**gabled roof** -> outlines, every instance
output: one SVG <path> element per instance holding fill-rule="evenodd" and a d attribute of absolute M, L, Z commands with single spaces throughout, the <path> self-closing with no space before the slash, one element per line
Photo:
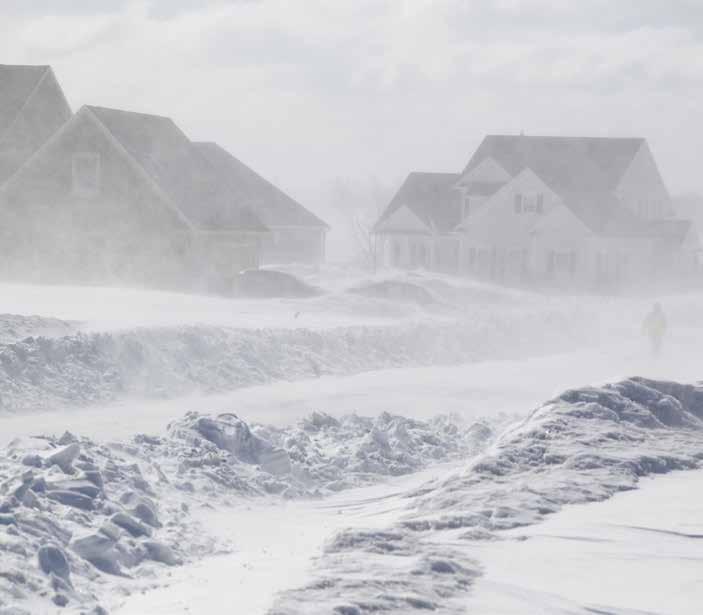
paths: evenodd
<path fill-rule="evenodd" d="M 632 161 L 646 141 L 640 138 L 559 137 L 496 135 L 488 135 L 483 141 L 467 165 L 462 175 L 477 167 L 485 160 L 492 159 L 500 165 L 514 178 L 526 169 L 530 169 L 556 193 L 570 210 L 590 229 L 599 234 L 609 236 L 656 236 L 661 234 L 663 227 L 653 225 L 625 207 L 616 196 L 616 190 Z"/>
<path fill-rule="evenodd" d="M 46 73 L 50 70 L 50 66 L 36 66 L 4 65 L 0 64 L 0 139 L 14 122 L 20 112 Z"/>
<path fill-rule="evenodd" d="M 0 184 L 9 177 L 53 134 L 71 117 L 71 110 L 51 68 L 46 66 L 0 65 Z"/>
<path fill-rule="evenodd" d="M 213 166 L 225 188 L 223 195 L 229 202 L 252 210 L 268 227 L 291 226 L 329 228 L 327 224 L 289 196 L 248 167 L 219 145 L 211 142 L 195 142 L 194 146 L 201 156 Z"/>
<path fill-rule="evenodd" d="M 598 234 L 609 236 L 642 235 L 652 231 L 648 222 L 621 204 L 613 192 L 595 191 L 588 192 L 565 192 L 560 195 L 564 203 L 589 229 Z"/>
<path fill-rule="evenodd" d="M 433 234 L 433 228 L 426 222 L 420 219 L 407 205 L 402 205 L 378 222 L 375 227 L 375 232 L 382 233 L 396 233 L 410 235 L 429 235 Z"/>
<path fill-rule="evenodd" d="M 187 219 L 197 227 L 209 230 L 219 230 L 232 229 L 261 232 L 269 231 L 266 226 L 252 209 L 232 198 L 230 186 L 221 173 L 200 151 L 170 118 L 154 115 L 90 106 L 86 108 L 128 153 L 179 209 Z"/>
<path fill-rule="evenodd" d="M 461 222 L 460 194 L 454 187 L 460 175 L 452 173 L 428 173 L 414 172 L 409 174 L 405 181 L 393 198 L 374 228 L 375 231 L 379 231 L 381 223 L 386 220 L 398 209 L 405 206 L 433 230 L 440 233 L 452 231 Z"/>
<path fill-rule="evenodd" d="M 470 171 L 487 158 L 494 158 L 513 178 L 526 168 L 530 168 L 557 193 L 602 193 L 614 191 L 634 157 L 645 142 L 643 138 L 556 137 L 532 136 L 520 135 L 490 135 L 485 137 L 465 168 L 464 173 Z"/>

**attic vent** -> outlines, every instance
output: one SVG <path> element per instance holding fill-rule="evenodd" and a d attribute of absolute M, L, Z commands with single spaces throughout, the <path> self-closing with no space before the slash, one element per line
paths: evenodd
<path fill-rule="evenodd" d="M 78 153 L 73 155 L 72 162 L 72 185 L 73 193 L 80 196 L 94 196 L 100 192 L 100 155 L 96 153 Z"/>

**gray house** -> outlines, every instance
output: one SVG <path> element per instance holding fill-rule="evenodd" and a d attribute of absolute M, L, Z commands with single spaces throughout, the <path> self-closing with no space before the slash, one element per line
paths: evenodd
<path fill-rule="evenodd" d="M 61 88 L 50 66 L 28 66 L 0 65 L 0 185 L 10 176 L 62 125 L 70 118 L 72 113 Z"/>
<path fill-rule="evenodd" d="M 3 185 L 1 215 L 6 272 L 23 278 L 37 274 L 41 279 L 82 281 L 111 280 L 180 287 L 217 288 L 242 269 L 258 266 L 262 241 L 269 231 L 255 213 L 238 203 L 220 173 L 169 118 L 104 108 L 84 106 L 49 139 Z"/>
<path fill-rule="evenodd" d="M 50 66 L 0 66 L 0 274 L 14 278 L 53 281 L 109 281 L 196 288 L 227 288 L 232 277 L 243 269 L 258 267 L 262 262 L 321 261 L 328 225 L 216 144 L 192 142 L 170 118 L 86 105 L 73 116 Z"/>

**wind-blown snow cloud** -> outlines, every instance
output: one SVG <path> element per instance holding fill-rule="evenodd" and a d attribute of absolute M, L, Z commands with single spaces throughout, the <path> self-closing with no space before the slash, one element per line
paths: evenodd
<path fill-rule="evenodd" d="M 0 11 L 0 57 L 3 62 L 52 63 L 74 107 L 84 103 L 101 104 L 170 115 L 194 138 L 217 140 L 271 178 L 304 197 L 306 190 L 339 175 L 365 177 L 373 174 L 393 182 L 412 169 L 458 170 L 482 136 L 488 132 L 618 135 L 648 136 L 672 191 L 701 187 L 697 171 L 703 121 L 703 4 L 696 0 L 590 0 L 584 3 L 567 0 L 307 0 L 304 4 L 280 0 L 114 0 L 69 2 L 5 0 Z"/>

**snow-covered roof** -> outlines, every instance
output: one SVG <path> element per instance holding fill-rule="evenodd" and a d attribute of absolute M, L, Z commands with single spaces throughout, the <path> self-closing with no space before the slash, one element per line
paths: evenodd
<path fill-rule="evenodd" d="M 375 226 L 375 231 L 380 233 L 384 222 L 390 218 L 397 210 L 405 206 L 431 229 L 437 232 L 450 232 L 461 222 L 460 192 L 455 189 L 455 185 L 461 175 L 450 173 L 436 173 L 414 172 L 409 174 L 405 181 L 395 195 Z"/>
<path fill-rule="evenodd" d="M 248 205 L 233 197 L 231 184 L 222 173 L 180 129 L 170 118 L 149 114 L 90 106 L 86 107 L 174 203 L 188 220 L 197 227 L 208 230 L 238 229 L 265 233 L 268 229 L 257 214 Z"/>
<path fill-rule="evenodd" d="M 216 143 L 208 142 L 193 143 L 198 152 L 217 170 L 219 176 L 227 186 L 226 195 L 231 201 L 251 210 L 270 228 L 285 226 L 295 226 L 329 228 L 326 223 L 271 183 L 258 174 Z"/>
<path fill-rule="evenodd" d="M 641 138 L 561 137 L 547 136 L 504 135 L 487 135 L 468 163 L 462 175 L 470 171 L 486 159 L 493 159 L 513 177 L 526 168 L 531 169 L 557 193 L 593 193 L 614 191 L 637 153 L 646 141 Z"/>
<path fill-rule="evenodd" d="M 639 235 L 656 233 L 654 227 L 625 207 L 617 197 L 615 191 L 634 158 L 646 141 L 639 138 L 565 137 L 514 135 L 487 135 L 471 158 L 462 175 L 469 173 L 487 160 L 496 161 L 512 178 L 529 168 L 558 195 L 569 209 L 595 233 L 607 235 Z"/>

